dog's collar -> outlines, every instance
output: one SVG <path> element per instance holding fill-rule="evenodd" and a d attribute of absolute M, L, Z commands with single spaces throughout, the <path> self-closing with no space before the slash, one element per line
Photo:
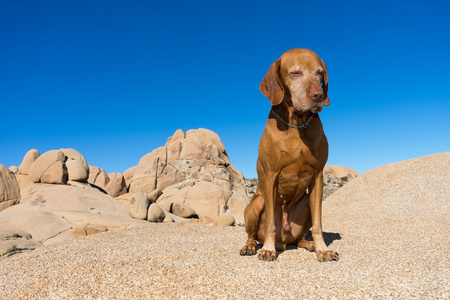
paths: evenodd
<path fill-rule="evenodd" d="M 300 129 L 302 128 L 305 129 L 309 128 L 309 123 L 312 119 L 316 113 L 311 114 L 310 118 L 307 121 L 301 125 L 294 125 L 290 124 L 284 120 L 278 115 L 274 112 L 273 107 L 271 107 L 271 111 L 277 119 L 281 121 L 284 124 L 290 127 Z"/>

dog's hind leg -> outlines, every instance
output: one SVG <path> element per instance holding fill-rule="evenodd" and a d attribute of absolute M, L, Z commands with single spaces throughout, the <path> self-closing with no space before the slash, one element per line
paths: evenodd
<path fill-rule="evenodd" d="M 261 195 L 255 194 L 253 198 L 251 203 L 247 206 L 244 212 L 245 228 L 248 234 L 248 239 L 246 244 L 240 251 L 240 255 L 256 255 L 256 248 L 258 237 L 258 233 L 260 225 L 261 219 L 261 213 L 264 207 L 264 200 Z"/>
<path fill-rule="evenodd" d="M 300 233 L 295 243 L 298 248 L 304 248 L 311 252 L 315 251 L 315 245 L 314 241 L 309 241 L 304 238 L 308 233 L 312 226 L 312 222 L 309 203 L 309 195 L 305 194 L 302 198 L 297 204 L 294 213 L 296 217 L 294 222 L 299 228 Z"/>
<path fill-rule="evenodd" d="M 315 250 L 315 245 L 314 241 L 310 241 L 306 240 L 305 236 L 309 231 L 312 225 L 311 218 L 306 224 L 305 230 L 300 236 L 296 243 L 298 248 L 303 248 L 311 252 L 314 252 Z"/>

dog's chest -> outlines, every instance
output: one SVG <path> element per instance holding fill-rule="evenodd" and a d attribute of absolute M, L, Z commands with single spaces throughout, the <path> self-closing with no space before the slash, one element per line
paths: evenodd
<path fill-rule="evenodd" d="M 292 200 L 294 201 L 299 199 L 304 194 L 314 178 L 315 173 L 313 160 L 304 156 L 300 156 L 298 157 L 293 157 L 294 163 L 289 163 L 284 166 L 281 170 L 278 177 L 278 192 L 286 201 Z"/>

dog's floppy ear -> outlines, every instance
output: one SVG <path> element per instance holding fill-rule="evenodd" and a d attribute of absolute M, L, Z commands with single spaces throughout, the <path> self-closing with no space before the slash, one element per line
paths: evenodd
<path fill-rule="evenodd" d="M 280 60 L 277 60 L 272 64 L 267 73 L 263 79 L 260 85 L 260 89 L 263 94 L 270 100 L 272 105 L 276 105 L 280 104 L 283 100 L 284 96 L 284 90 L 280 82 L 279 76 L 280 64 Z"/>
<path fill-rule="evenodd" d="M 324 106 L 328 106 L 330 105 L 330 101 L 328 97 L 328 81 L 327 68 L 324 62 L 322 60 L 322 64 L 324 68 L 323 81 L 322 88 L 324 96 Z"/>

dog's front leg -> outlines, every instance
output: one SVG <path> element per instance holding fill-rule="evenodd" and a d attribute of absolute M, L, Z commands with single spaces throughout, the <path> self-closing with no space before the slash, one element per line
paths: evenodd
<path fill-rule="evenodd" d="M 324 240 L 322 228 L 322 207 L 323 185 L 323 172 L 321 171 L 315 178 L 315 179 L 309 188 L 310 192 L 310 198 L 309 196 L 312 222 L 312 235 L 315 245 L 315 249 L 318 261 L 324 261 L 339 260 L 339 255 L 335 251 L 329 250 Z"/>
<path fill-rule="evenodd" d="M 276 250 L 275 246 L 276 240 L 275 208 L 277 197 L 277 191 L 276 176 L 267 176 L 266 174 L 266 178 L 263 187 L 264 202 L 265 216 L 265 236 L 263 246 L 258 256 L 259 260 L 272 261 L 276 260 Z"/>

